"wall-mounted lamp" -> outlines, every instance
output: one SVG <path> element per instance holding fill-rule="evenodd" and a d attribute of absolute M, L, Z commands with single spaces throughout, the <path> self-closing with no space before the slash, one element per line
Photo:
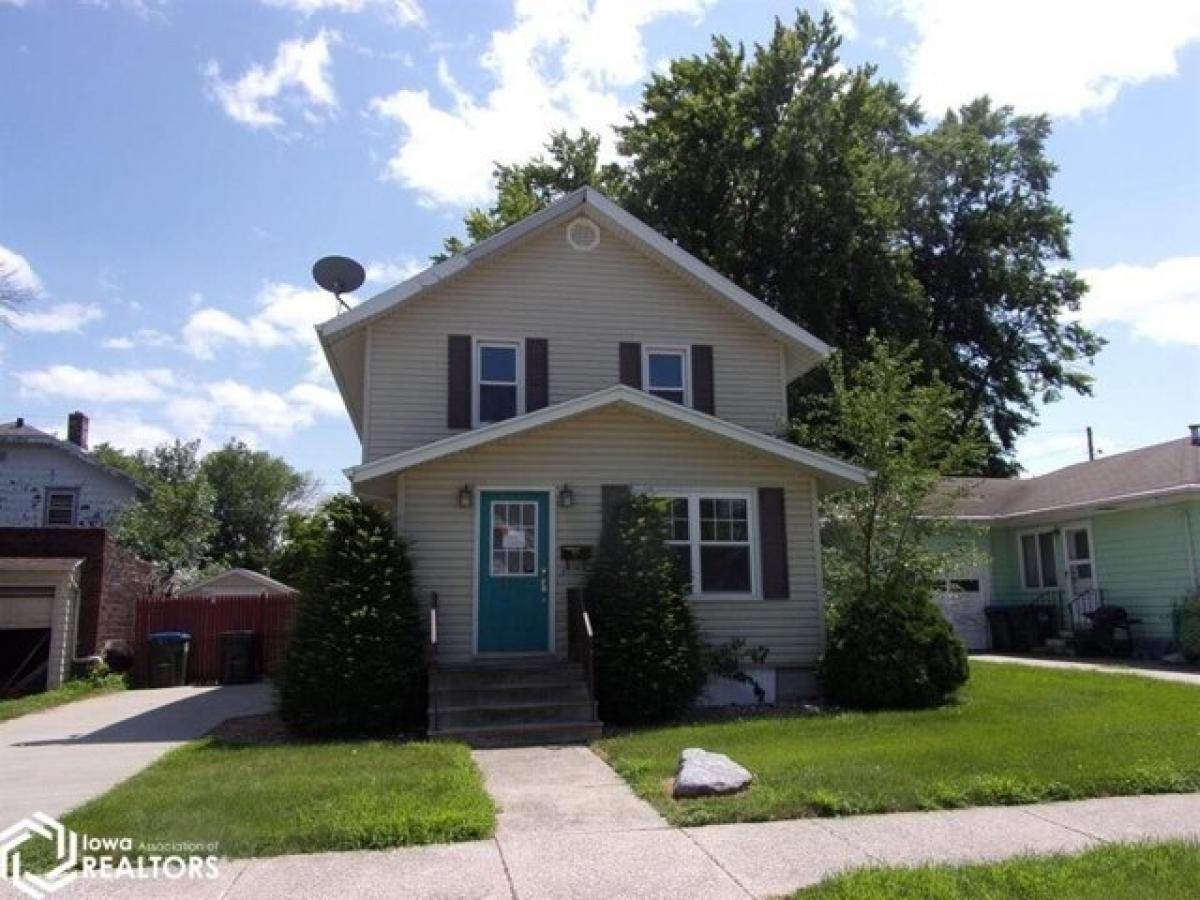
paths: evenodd
<path fill-rule="evenodd" d="M 573 505 L 574 499 L 573 491 L 565 482 L 559 490 L 558 498 L 559 506 L 563 508 L 569 508 Z"/>
<path fill-rule="evenodd" d="M 457 495 L 458 501 L 459 508 L 471 508 L 473 501 L 473 490 L 472 486 L 468 484 L 464 484 L 459 490 Z"/>

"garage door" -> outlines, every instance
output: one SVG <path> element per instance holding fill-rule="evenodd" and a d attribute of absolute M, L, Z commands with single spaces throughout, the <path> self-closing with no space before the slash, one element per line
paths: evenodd
<path fill-rule="evenodd" d="M 20 586 L 0 585 L 0 629 L 50 628 L 52 623 L 55 589 L 53 585 L 32 586 L 24 587 Z"/>
<path fill-rule="evenodd" d="M 962 573 L 961 577 L 948 578 L 943 586 L 944 590 L 935 593 L 934 600 L 949 621 L 968 650 L 986 650 L 989 646 L 988 626 L 984 609 L 986 604 L 985 583 L 985 570 L 975 569 Z"/>

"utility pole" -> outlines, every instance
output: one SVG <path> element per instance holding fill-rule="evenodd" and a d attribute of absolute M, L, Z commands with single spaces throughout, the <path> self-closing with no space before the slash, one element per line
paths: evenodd
<path fill-rule="evenodd" d="M 1093 430 L 1091 426 L 1087 426 L 1086 430 L 1088 454 L 1089 461 L 1094 461 L 1095 457 L 1093 434 Z"/>

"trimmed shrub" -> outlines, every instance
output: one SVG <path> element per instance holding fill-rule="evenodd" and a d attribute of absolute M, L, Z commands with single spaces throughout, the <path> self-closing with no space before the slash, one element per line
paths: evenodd
<path fill-rule="evenodd" d="M 631 724 L 663 722 L 678 716 L 692 705 L 704 684 L 703 664 L 698 635 L 686 597 L 688 582 L 667 542 L 668 530 L 665 501 L 634 494 L 625 501 L 617 514 L 616 525 L 604 534 L 588 586 L 595 630 L 597 691 L 601 717 L 605 722 Z"/>
<path fill-rule="evenodd" d="M 280 714 L 291 730 L 311 736 L 393 735 L 420 723 L 426 708 L 426 672 L 418 606 L 414 594 L 410 564 L 405 544 L 396 536 L 386 515 L 357 498 L 341 494 L 329 500 L 318 513 L 319 537 L 311 542 L 314 555 L 308 589 L 300 598 L 279 689 Z"/>
<path fill-rule="evenodd" d="M 840 706 L 863 709 L 935 707 L 948 701 L 969 676 L 966 652 L 946 618 L 932 602 L 927 590 L 911 587 L 891 587 L 866 592 L 841 604 L 828 636 L 826 651 L 821 663 L 820 675 L 827 698 Z"/>

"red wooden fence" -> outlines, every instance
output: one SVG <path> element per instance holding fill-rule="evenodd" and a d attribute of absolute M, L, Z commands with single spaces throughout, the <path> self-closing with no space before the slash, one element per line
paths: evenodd
<path fill-rule="evenodd" d="M 220 676 L 220 636 L 221 632 L 247 630 L 259 633 L 261 671 L 268 675 L 272 674 L 282 659 L 298 595 L 294 594 L 263 594 L 247 596 L 201 596 L 151 597 L 139 599 L 136 608 L 135 644 L 138 661 L 136 671 L 145 679 L 148 648 L 147 636 L 155 632 L 181 631 L 191 634 L 187 676 L 189 683 L 210 683 L 218 681 Z"/>

